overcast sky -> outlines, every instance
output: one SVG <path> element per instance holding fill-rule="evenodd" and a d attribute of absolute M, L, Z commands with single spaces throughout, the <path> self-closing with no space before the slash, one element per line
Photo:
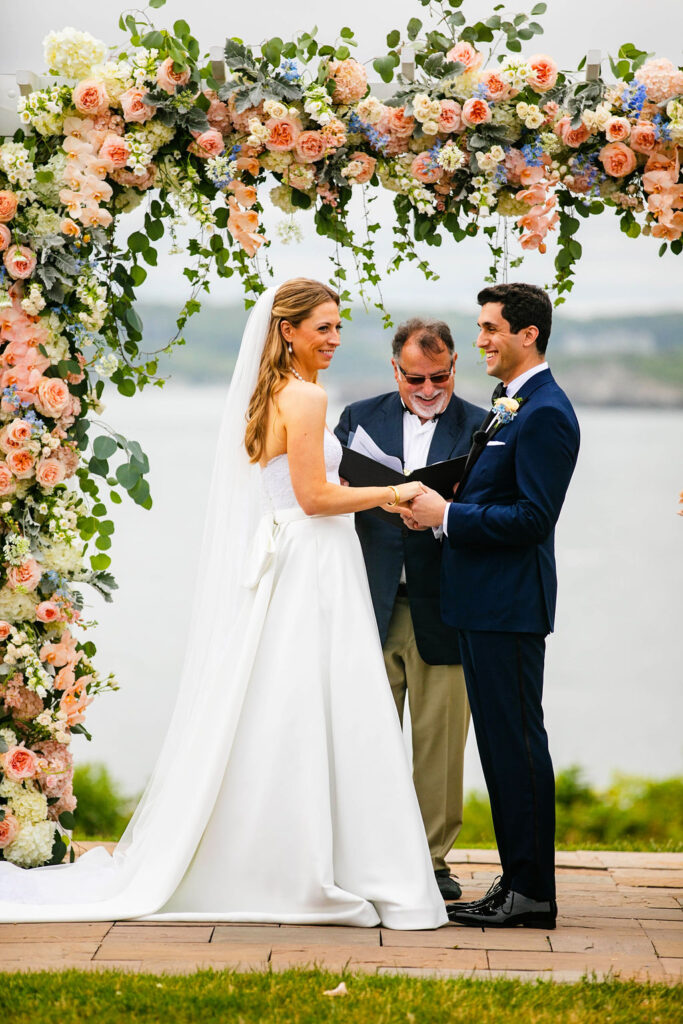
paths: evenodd
<path fill-rule="evenodd" d="M 623 310 L 683 309 L 683 257 L 657 257 L 658 241 L 645 238 L 629 240 L 620 232 L 617 219 L 610 211 L 582 226 L 580 237 L 584 250 L 574 290 L 562 312 L 578 315 Z M 682 63 L 683 3 L 679 0 L 649 0 L 646 5 L 635 0 L 549 0 L 548 11 L 540 18 L 546 34 L 531 41 L 529 53 L 543 51 L 552 55 L 563 69 L 572 69 L 591 47 L 613 55 L 623 42 L 631 42 L 677 63 Z M 121 38 L 116 24 L 122 5 L 105 0 L 96 5 L 90 0 L 26 0 L 3 4 L 3 32 L 0 41 L 0 74 L 23 68 L 43 70 L 42 41 L 48 31 L 71 25 L 113 44 Z M 203 47 L 221 45 L 226 36 L 238 36 L 253 44 L 276 34 L 288 39 L 299 29 L 312 29 L 314 6 L 304 0 L 292 0 L 285 5 L 268 2 L 223 6 L 212 0 L 169 0 L 163 9 L 151 12 L 157 25 L 171 24 L 179 16 L 188 21 Z M 440 249 L 424 249 L 431 266 L 441 275 L 439 282 L 425 282 L 411 266 L 383 280 L 384 297 L 389 305 L 425 308 L 471 307 L 488 265 L 487 247 L 478 239 L 468 239 L 457 245 L 446 240 Z M 385 50 L 385 34 L 391 29 L 404 26 L 410 16 L 424 17 L 424 9 L 414 0 L 396 0 L 390 5 L 371 5 L 365 0 L 346 0 L 339 10 L 326 3 L 315 12 L 320 37 L 330 42 L 344 24 L 354 29 L 361 44 L 353 55 L 366 62 Z M 268 254 L 278 281 L 297 274 L 327 276 L 328 241 L 315 237 L 310 214 L 299 214 L 306 241 L 285 247 L 276 239 L 273 228 L 282 215 L 270 209 L 265 216 L 272 242 Z M 145 288 L 145 298 L 177 300 L 183 257 L 163 257 Z M 533 254 L 510 276 L 544 285 L 552 278 L 552 246 L 545 257 Z M 374 205 L 377 220 L 388 226 L 377 245 L 378 265 L 382 270 L 390 257 L 390 226 L 393 214 L 389 195 L 380 195 Z M 216 282 L 210 298 L 219 303 L 238 301 L 242 292 L 237 281 Z M 463 10 L 469 20 L 483 17 L 494 7 L 480 0 L 465 0 Z M 531 9 L 534 0 L 520 1 L 509 6 L 513 12 Z M 136 228 L 139 217 L 131 215 L 126 227 Z"/>

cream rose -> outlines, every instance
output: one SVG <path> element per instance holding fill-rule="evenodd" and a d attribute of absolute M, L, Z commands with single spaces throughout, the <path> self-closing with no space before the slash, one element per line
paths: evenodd
<path fill-rule="evenodd" d="M 16 213 L 18 202 L 15 193 L 9 190 L 0 190 L 0 222 L 8 222 L 13 219 Z"/>

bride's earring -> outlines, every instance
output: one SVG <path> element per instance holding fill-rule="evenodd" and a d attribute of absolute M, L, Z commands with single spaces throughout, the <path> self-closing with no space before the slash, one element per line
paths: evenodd
<path fill-rule="evenodd" d="M 288 342 L 287 345 L 288 351 L 290 356 L 294 355 L 293 354 L 293 350 L 292 346 L 290 342 Z"/>

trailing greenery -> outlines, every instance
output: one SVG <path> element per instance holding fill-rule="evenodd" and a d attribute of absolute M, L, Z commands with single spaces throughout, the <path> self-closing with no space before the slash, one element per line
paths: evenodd
<path fill-rule="evenodd" d="M 339 985 L 340 976 L 329 972 L 292 970 L 279 973 L 248 973 L 201 971 L 185 976 L 133 974 L 114 972 L 89 973 L 74 971 L 2 975 L 3 1004 L 12 1008 L 12 1019 L 28 1019 L 34 1024 L 59 1020 L 60 1024 L 80 1024 L 84 1018 L 103 1024 L 117 1024 L 121 1021 L 150 1022 L 264 1024 L 320 1024 L 327 1021 L 384 1024 L 447 1024 L 514 1024 L 648 1024 L 680 1020 L 683 1009 L 681 988 L 614 981 L 556 985 L 549 981 L 532 984 L 511 980 L 434 979 L 343 974 L 349 995 L 330 999 L 322 993 Z"/>
<path fill-rule="evenodd" d="M 556 782 L 557 848 L 601 848 L 645 850 L 683 850 L 683 778 L 648 780 L 618 775 L 605 791 L 594 790 L 585 782 L 581 768 L 575 766 L 558 773 Z M 103 765 L 85 765 L 75 768 L 74 791 L 78 799 L 74 838 L 78 840 L 97 839 L 111 841 L 119 838 L 132 813 L 134 801 L 124 796 Z M 458 841 L 458 847 L 495 847 L 495 842 L 488 799 L 485 794 L 470 791 L 465 804 L 463 828 Z"/>

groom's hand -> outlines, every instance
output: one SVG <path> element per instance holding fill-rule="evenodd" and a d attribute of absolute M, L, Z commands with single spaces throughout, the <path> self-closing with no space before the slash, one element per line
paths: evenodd
<path fill-rule="evenodd" d="M 417 525 L 421 527 L 437 527 L 442 525 L 445 509 L 448 502 L 435 491 L 427 488 L 424 492 L 416 496 L 411 504 L 410 515 Z"/>

